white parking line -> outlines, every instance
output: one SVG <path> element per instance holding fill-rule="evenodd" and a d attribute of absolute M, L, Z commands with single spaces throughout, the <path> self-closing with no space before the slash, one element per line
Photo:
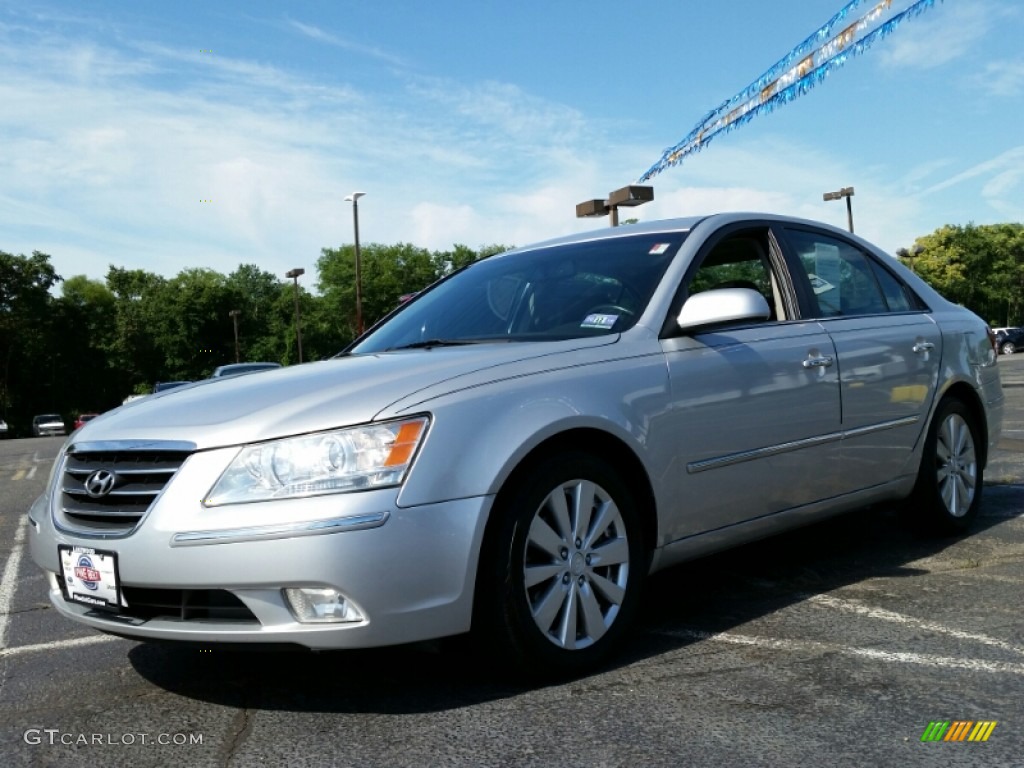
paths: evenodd
<path fill-rule="evenodd" d="M 947 657 L 925 654 L 887 651 L 867 648 L 850 647 L 834 644 L 811 641 L 779 640 L 769 638 L 728 633 L 712 633 L 694 630 L 660 631 L 656 634 L 688 640 L 713 641 L 737 645 L 752 646 L 782 651 L 801 652 L 832 653 L 894 663 L 907 663 L 939 668 L 1013 674 L 1024 676 L 1024 663 L 1007 662 Z"/>
<path fill-rule="evenodd" d="M 52 642 L 0 649 L 0 658 L 24 654 L 75 647 L 122 640 L 122 638 L 108 635 L 94 635 L 74 639 L 54 641 Z"/>
<path fill-rule="evenodd" d="M 947 635 L 958 639 L 973 641 L 1012 652 L 1024 656 L 1024 649 L 1007 642 L 982 634 L 959 630 L 931 621 L 919 619 L 888 610 L 869 606 L 859 601 L 839 598 L 821 594 L 807 596 L 806 600 L 811 603 L 841 610 L 873 618 L 919 628 Z"/>
<path fill-rule="evenodd" d="M 27 516 L 22 516 L 15 533 L 14 544 L 0 580 L 0 649 L 6 648 L 6 634 L 9 621 L 10 609 L 18 582 L 17 576 L 24 547 L 25 533 L 27 529 Z"/>

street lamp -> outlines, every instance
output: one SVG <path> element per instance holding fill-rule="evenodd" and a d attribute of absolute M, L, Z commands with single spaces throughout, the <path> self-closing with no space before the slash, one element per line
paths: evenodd
<path fill-rule="evenodd" d="M 363 331 L 362 305 L 361 288 L 361 261 L 358 220 L 358 199 L 366 193 L 357 191 L 344 198 L 346 202 L 352 202 L 353 212 L 354 234 L 355 268 L 356 292 L 356 314 L 357 336 L 362 335 Z"/>
<path fill-rule="evenodd" d="M 594 199 L 585 201 L 576 205 L 576 216 L 579 218 L 611 215 L 611 226 L 619 226 L 618 207 L 632 207 L 641 205 L 654 199 L 653 186 L 630 185 L 616 190 L 610 193 L 607 199 Z"/>
<path fill-rule="evenodd" d="M 301 332 L 300 307 L 299 300 L 298 277 L 304 274 L 305 270 L 302 268 L 294 268 L 285 273 L 285 277 L 294 279 L 294 294 L 295 316 L 298 356 L 298 363 L 303 363 Z"/>
<path fill-rule="evenodd" d="M 240 310 L 235 309 L 228 312 L 229 315 L 233 320 L 236 363 L 240 363 L 239 335 L 238 334 L 238 318 L 240 314 Z"/>
<path fill-rule="evenodd" d="M 844 187 L 837 191 L 833 192 L 827 192 L 823 194 L 823 200 L 828 201 L 846 198 L 847 211 L 848 215 L 848 228 L 851 233 L 854 233 L 854 228 L 852 210 L 852 203 L 851 199 L 854 194 L 854 187 Z"/>
<path fill-rule="evenodd" d="M 915 244 L 912 249 L 901 248 L 897 250 L 896 254 L 900 260 L 905 261 L 911 271 L 915 271 L 914 266 L 914 258 L 924 252 L 924 248 L 919 244 Z"/>

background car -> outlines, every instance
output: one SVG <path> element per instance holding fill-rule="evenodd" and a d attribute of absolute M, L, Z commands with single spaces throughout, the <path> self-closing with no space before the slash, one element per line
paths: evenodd
<path fill-rule="evenodd" d="M 153 389 L 154 394 L 172 389 L 192 383 L 191 381 L 167 381 L 165 382 L 156 382 Z"/>
<path fill-rule="evenodd" d="M 979 513 L 987 456 L 1000 437 L 1004 396 L 987 323 L 944 298 L 900 262 L 847 231 L 810 221 L 764 214 L 731 213 L 607 228 L 516 249 L 471 264 L 418 293 L 335 358 L 152 397 L 97 419 L 65 445 L 46 491 L 29 511 L 32 558 L 47 574 L 51 603 L 61 615 L 93 628 L 140 640 L 297 645 L 316 650 L 398 645 L 470 632 L 494 664 L 549 675 L 574 675 L 599 663 L 625 639 L 640 607 L 647 575 L 675 564 L 868 505 L 898 501 L 928 534 L 965 532 Z M 688 589 L 701 588 L 699 567 Z"/>
<path fill-rule="evenodd" d="M 0 419 L 0 439 L 7 438 L 10 434 L 10 430 L 5 420 Z"/>
<path fill-rule="evenodd" d="M 66 427 L 60 414 L 42 414 L 33 417 L 32 427 L 33 435 L 38 436 L 45 436 L 66 435 Z"/>
<path fill-rule="evenodd" d="M 217 367 L 210 378 L 219 378 L 252 373 L 276 369 L 282 367 L 280 363 L 272 362 L 250 362 L 246 363 L 227 364 Z"/>
<path fill-rule="evenodd" d="M 1012 354 L 1024 347 L 1024 328 L 1006 328 L 996 331 L 996 346 L 1000 354 Z"/>
<path fill-rule="evenodd" d="M 101 414 L 91 412 L 89 413 L 85 413 L 79 414 L 74 423 L 74 429 L 76 430 L 81 428 L 84 424 Z"/>

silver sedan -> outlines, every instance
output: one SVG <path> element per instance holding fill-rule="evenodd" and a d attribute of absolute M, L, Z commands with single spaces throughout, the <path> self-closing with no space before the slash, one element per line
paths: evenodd
<path fill-rule="evenodd" d="M 142 640 L 294 645 L 327 650 L 398 644 L 473 631 L 485 650 L 538 673 L 573 673 L 594 666 L 619 644 L 632 621 L 647 574 L 678 562 L 882 500 L 910 499 L 904 506 L 930 533 L 962 532 L 979 511 L 985 462 L 1001 431 L 1002 396 L 992 336 L 980 318 L 944 299 L 898 262 L 852 234 L 812 222 L 768 215 L 725 214 L 605 229 L 510 251 L 472 264 L 413 297 L 334 359 L 226 380 L 201 382 L 140 400 L 94 419 L 67 439 L 47 490 L 30 510 L 32 558 L 47 574 L 51 601 L 62 615 L 96 629 Z"/>

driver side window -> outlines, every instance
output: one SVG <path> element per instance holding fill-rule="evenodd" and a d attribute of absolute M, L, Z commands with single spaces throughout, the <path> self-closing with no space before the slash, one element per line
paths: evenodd
<path fill-rule="evenodd" d="M 727 236 L 704 255 L 688 286 L 687 297 L 708 290 L 724 288 L 747 288 L 759 292 L 766 300 L 771 310 L 771 320 L 778 319 L 783 313 L 778 304 L 778 286 L 771 268 L 766 245 L 767 235 L 761 231 L 746 231 Z"/>

